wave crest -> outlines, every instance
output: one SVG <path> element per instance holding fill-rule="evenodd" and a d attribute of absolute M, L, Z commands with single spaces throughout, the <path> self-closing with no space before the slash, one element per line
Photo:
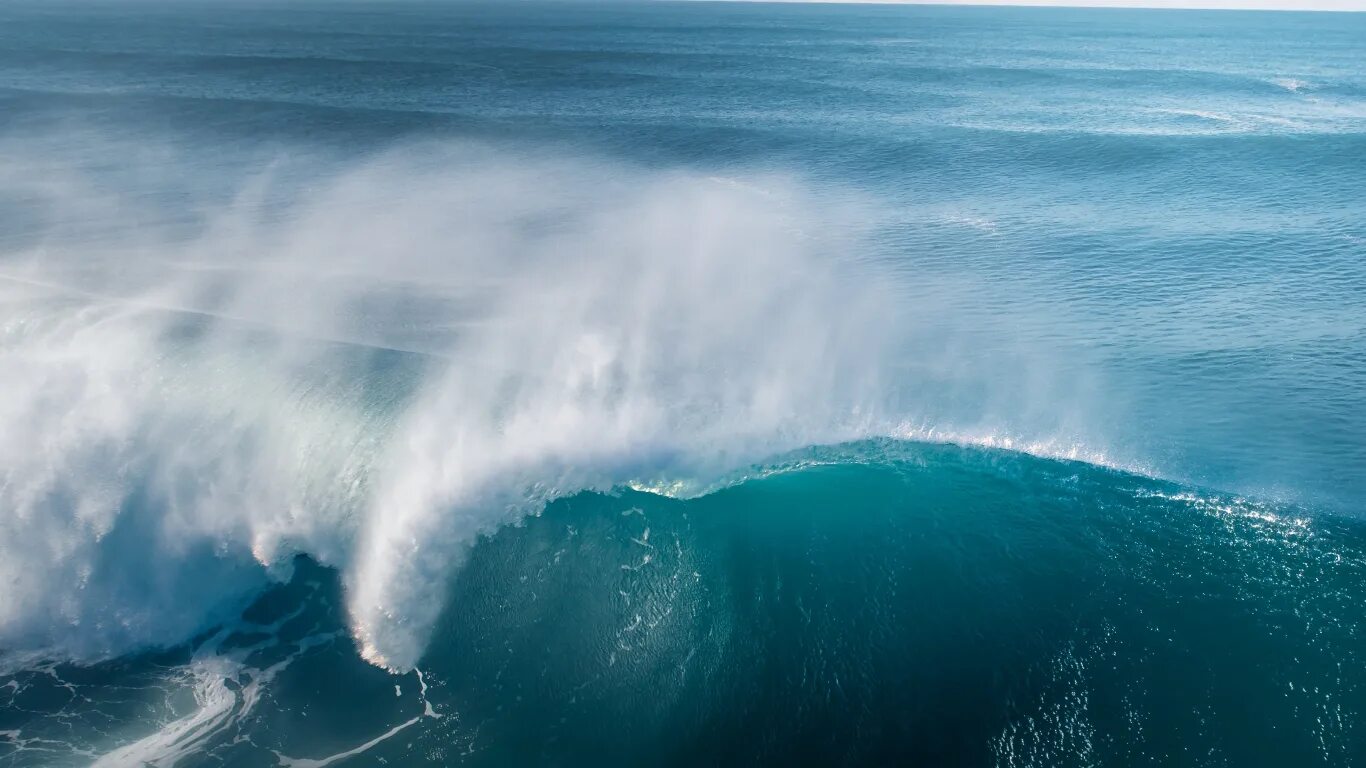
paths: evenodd
<path fill-rule="evenodd" d="M 367 659 L 393 669 L 410 669 L 421 655 L 452 569 L 473 537 L 536 510 L 548 499 L 581 489 L 725 473 L 778 451 L 870 433 L 885 417 L 887 392 L 882 370 L 896 315 L 877 283 L 839 258 L 840 240 L 811 222 L 833 222 L 788 179 L 762 178 L 731 185 L 684 173 L 648 173 L 603 163 L 518 158 L 484 147 L 428 146 L 399 150 L 342 173 L 268 177 L 202 209 L 211 212 L 192 222 L 169 223 L 96 192 L 83 179 L 17 174 L 5 182 L 81 226 L 34 217 L 40 237 L 2 257 L 5 322 L 0 354 L 10 384 L 1 410 L 0 577 L 15 588 L 0 612 L 0 648 L 89 661 L 177 640 L 234 610 L 296 551 L 342 570 L 353 629 Z"/>

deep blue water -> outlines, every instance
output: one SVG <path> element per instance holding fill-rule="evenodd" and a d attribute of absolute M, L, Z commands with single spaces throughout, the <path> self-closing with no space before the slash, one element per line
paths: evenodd
<path fill-rule="evenodd" d="M 1366 15 L 713 3 L 198 2 L 20 3 L 0 9 L 0 584 L 0 765 L 728 765 L 1354 765 L 1366 760 L 1366 639 Z"/>

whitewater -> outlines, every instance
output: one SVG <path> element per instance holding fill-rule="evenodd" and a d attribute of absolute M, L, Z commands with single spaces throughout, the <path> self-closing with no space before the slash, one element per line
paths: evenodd
<path fill-rule="evenodd" d="M 94 259 L 84 234 L 70 244 L 52 235 L 6 259 L 5 406 L 5 581 L 19 587 L 6 604 L 0 647 L 87 662 L 183 638 L 233 608 L 299 552 L 344 570 L 353 630 L 367 660 L 409 670 L 422 652 L 450 573 L 471 541 L 565 493 L 658 481 L 704 483 L 782 450 L 869 434 L 891 423 L 878 378 L 891 317 L 874 287 L 862 288 L 817 256 L 825 245 L 797 228 L 808 202 L 770 203 L 768 195 L 798 195 L 773 179 L 763 195 L 680 174 L 648 174 L 567 161 L 518 164 L 484 148 L 433 146 L 393 151 L 289 204 L 282 223 L 245 199 L 195 225 L 200 233 L 179 241 L 146 225 L 102 236 Z M 79 188 L 79 181 L 43 178 L 34 192 L 67 213 L 75 201 L 82 225 L 114 227 L 141 217 Z"/>

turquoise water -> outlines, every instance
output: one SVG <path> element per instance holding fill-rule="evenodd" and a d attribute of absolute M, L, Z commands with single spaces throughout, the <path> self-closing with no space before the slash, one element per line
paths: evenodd
<path fill-rule="evenodd" d="M 689 3 L 344 3 L 6 3 L 0 20 L 0 583 L 0 765 L 638 765 L 642 764 L 1355 765 L 1366 757 L 1366 684 L 1359 666 L 1366 602 L 1366 18 L 1358 15 Z"/>

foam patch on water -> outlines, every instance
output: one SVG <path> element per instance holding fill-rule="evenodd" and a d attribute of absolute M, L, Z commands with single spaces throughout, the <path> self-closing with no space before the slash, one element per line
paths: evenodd
<path fill-rule="evenodd" d="M 1149 489 L 1137 491 L 1136 495 L 1141 498 L 1156 498 L 1184 505 L 1209 516 L 1232 522 L 1240 522 L 1253 528 L 1273 533 L 1280 537 L 1293 537 L 1309 535 L 1312 531 L 1312 521 L 1310 517 L 1293 509 L 1278 508 L 1237 496 L 1195 492 L 1190 490 L 1169 492 Z"/>
<path fill-rule="evenodd" d="M 1270 83 L 1291 93 L 1296 93 L 1307 90 L 1311 90 L 1315 87 L 1311 82 L 1297 78 L 1289 77 L 1280 77 L 1269 80 Z"/>

